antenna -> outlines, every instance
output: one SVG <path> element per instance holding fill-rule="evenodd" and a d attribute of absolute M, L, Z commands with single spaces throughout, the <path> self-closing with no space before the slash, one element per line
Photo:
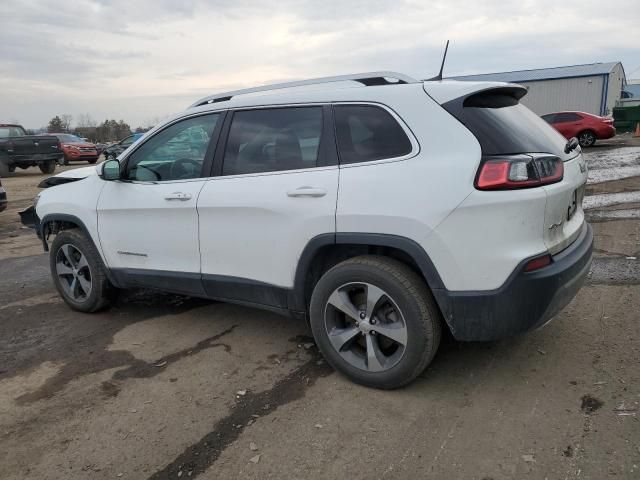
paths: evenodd
<path fill-rule="evenodd" d="M 447 40 L 443 57 L 440 70 L 437 76 L 427 79 L 427 81 L 439 81 L 443 79 L 443 70 L 445 62 L 449 44 L 449 40 Z"/>

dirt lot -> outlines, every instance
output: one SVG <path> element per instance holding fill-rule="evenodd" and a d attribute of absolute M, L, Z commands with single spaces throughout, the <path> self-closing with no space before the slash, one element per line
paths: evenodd
<path fill-rule="evenodd" d="M 640 199 L 640 142 L 626 138 L 591 149 L 586 155 L 591 173 L 589 218 L 596 232 L 596 256 L 589 281 L 572 303 L 547 327 L 519 338 L 493 343 L 458 343 L 446 337 L 433 364 L 408 388 L 387 393 L 356 386 L 329 369 L 318 355 L 304 324 L 258 310 L 147 291 L 127 292 L 111 310 L 90 316 L 70 311 L 57 296 L 48 276 L 47 258 L 33 232 L 21 228 L 16 212 L 29 204 L 43 175 L 33 168 L 3 180 L 11 204 L 0 216 L 0 479 L 153 478 L 318 478 L 567 479 L 640 478 Z"/>

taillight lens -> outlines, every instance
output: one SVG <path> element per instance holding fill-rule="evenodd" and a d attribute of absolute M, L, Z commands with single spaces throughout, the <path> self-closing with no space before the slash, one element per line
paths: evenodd
<path fill-rule="evenodd" d="M 539 186 L 562 181 L 564 170 L 562 159 L 553 156 L 533 157 L 522 155 L 510 157 L 486 158 L 481 165 L 476 178 L 475 187 L 480 190 L 506 190 Z"/>

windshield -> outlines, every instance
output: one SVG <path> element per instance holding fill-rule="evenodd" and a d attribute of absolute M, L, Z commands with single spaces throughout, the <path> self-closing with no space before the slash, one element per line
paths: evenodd
<path fill-rule="evenodd" d="M 550 153 L 559 157 L 565 161 L 574 157 L 577 153 L 576 149 L 568 154 L 563 151 L 568 141 L 539 116 L 520 103 L 512 96 L 489 91 L 473 95 L 464 100 L 463 107 L 456 110 L 447 109 L 471 131 L 480 143 L 483 155 L 497 155 L 531 153 Z"/>
<path fill-rule="evenodd" d="M 24 136 L 27 135 L 25 131 L 22 127 L 18 126 L 0 126 L 0 138 L 4 138 Z"/>
<path fill-rule="evenodd" d="M 66 143 L 84 143 L 84 141 L 80 138 L 74 135 L 68 134 L 56 134 L 53 136 L 56 136 L 61 142 Z"/>

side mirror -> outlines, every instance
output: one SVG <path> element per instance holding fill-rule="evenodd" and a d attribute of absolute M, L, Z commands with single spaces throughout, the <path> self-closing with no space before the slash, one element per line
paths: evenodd
<path fill-rule="evenodd" d="M 120 163 L 116 160 L 108 160 L 102 163 L 102 164 L 100 177 L 104 180 L 111 181 L 119 180 L 121 178 L 120 171 Z"/>

